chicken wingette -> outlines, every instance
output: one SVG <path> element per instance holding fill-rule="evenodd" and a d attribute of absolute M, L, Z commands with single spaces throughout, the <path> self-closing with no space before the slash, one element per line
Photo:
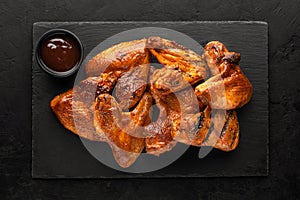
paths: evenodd
<path fill-rule="evenodd" d="M 150 60 L 150 54 L 146 46 L 146 39 L 139 39 L 141 40 L 136 40 L 125 42 L 120 43 L 113 46 L 101 52 L 94 57 L 89 61 L 85 67 L 85 71 L 88 76 L 98 76 L 102 73 L 113 72 L 118 76 L 127 71 L 128 71 L 136 66 L 144 64 L 148 64 Z"/>
<path fill-rule="evenodd" d="M 146 92 L 141 99 L 139 103 L 135 109 L 129 113 L 127 112 L 122 112 L 120 105 L 116 101 L 112 95 L 106 94 L 102 94 L 98 96 L 94 104 L 94 124 L 96 131 L 98 135 L 103 135 L 104 138 L 106 138 L 106 142 L 111 146 L 115 159 L 118 164 L 123 167 L 128 167 L 135 162 L 139 155 L 145 147 L 145 140 L 139 133 L 144 134 L 140 131 L 144 130 L 141 127 L 145 125 L 150 122 L 149 117 L 149 111 L 152 104 L 152 97 Z"/>
<path fill-rule="evenodd" d="M 185 81 L 192 85 L 200 81 L 202 81 L 209 77 L 209 71 L 202 57 L 193 51 L 176 43 L 176 42 L 161 38 L 157 36 L 154 36 L 147 39 L 147 47 L 153 55 L 157 58 L 158 62 L 162 64 L 167 68 L 178 70 L 181 74 Z M 177 85 L 171 85 L 169 89 L 175 91 L 185 87 Z"/>
<path fill-rule="evenodd" d="M 93 123 L 93 111 L 89 108 L 92 106 L 97 95 L 101 93 L 107 93 L 111 91 L 117 80 L 112 73 L 108 74 L 104 73 L 99 77 L 89 77 L 81 82 L 72 89 L 53 98 L 50 103 L 50 107 L 55 114 L 58 119 L 63 126 L 74 133 L 84 138 L 95 141 L 100 141 L 104 140 L 100 136 L 96 134 L 95 129 Z"/>

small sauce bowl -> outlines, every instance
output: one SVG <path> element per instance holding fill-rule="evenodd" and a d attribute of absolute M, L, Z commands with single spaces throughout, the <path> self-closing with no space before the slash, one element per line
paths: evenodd
<path fill-rule="evenodd" d="M 73 33 L 67 30 L 63 29 L 53 29 L 43 34 L 40 38 L 37 43 L 35 55 L 37 61 L 40 67 L 46 72 L 56 77 L 66 77 L 71 75 L 77 71 L 81 64 L 83 59 L 83 46 L 78 37 Z"/>

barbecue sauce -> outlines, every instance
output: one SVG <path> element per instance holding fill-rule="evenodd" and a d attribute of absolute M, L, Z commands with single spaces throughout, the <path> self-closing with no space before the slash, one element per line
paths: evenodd
<path fill-rule="evenodd" d="M 64 72 L 69 70 L 76 66 L 79 61 L 80 63 L 80 59 L 81 53 L 80 46 L 77 40 L 74 38 L 68 35 L 64 34 L 54 34 L 45 39 L 42 43 L 40 49 L 40 56 L 45 65 L 49 68 L 55 71 L 60 72 Z"/>

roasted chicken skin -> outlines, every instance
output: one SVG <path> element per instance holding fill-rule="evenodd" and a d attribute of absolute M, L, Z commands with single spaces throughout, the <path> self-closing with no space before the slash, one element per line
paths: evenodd
<path fill-rule="evenodd" d="M 144 148 L 145 144 L 145 140 L 142 136 L 140 137 L 134 137 L 139 135 L 143 129 L 141 127 L 145 125 L 150 122 L 149 117 L 149 111 L 152 104 L 152 97 L 147 93 L 145 93 L 136 108 L 131 112 L 123 112 L 119 105 L 114 98 L 114 97 L 108 94 L 102 94 L 98 96 L 95 102 L 94 107 L 94 125 L 98 134 L 105 138 L 107 143 L 108 142 L 112 149 L 115 159 L 120 166 L 124 167 L 128 167 L 133 164 L 141 152 Z"/>
<path fill-rule="evenodd" d="M 89 61 L 86 66 L 85 69 L 87 76 L 98 76 L 102 73 L 113 72 L 118 76 L 127 71 L 128 71 L 134 67 L 143 64 L 149 64 L 150 54 L 146 47 L 146 39 L 139 39 L 141 40 L 136 40 L 125 42 L 120 43 L 113 46 L 105 50 L 98 54 Z"/>
<path fill-rule="evenodd" d="M 212 113 L 215 116 L 211 116 L 212 112 L 211 108 L 208 105 L 202 112 L 192 89 L 187 89 L 161 97 L 160 99 L 161 104 L 166 105 L 169 113 L 168 117 L 171 122 L 171 131 L 172 139 L 179 142 L 195 146 L 212 146 L 221 150 L 226 151 L 234 150 L 235 149 L 239 139 L 239 126 L 237 118 L 236 111 L 228 111 L 216 110 Z"/>
<path fill-rule="evenodd" d="M 184 78 L 180 72 L 174 69 L 166 68 L 162 68 L 160 69 L 156 69 L 153 73 L 150 80 L 150 84 L 151 88 L 150 89 L 152 94 L 158 96 L 164 96 L 174 92 L 182 90 L 190 86 L 190 85 Z"/>
<path fill-rule="evenodd" d="M 243 73 L 238 65 L 240 58 L 240 54 L 232 52 L 229 52 L 223 44 L 217 41 L 214 41 L 209 43 L 205 46 L 204 53 L 206 61 L 210 69 L 213 76 L 203 83 L 198 85 L 195 90 L 195 94 L 197 95 L 199 99 L 202 103 L 206 104 L 215 109 L 219 109 L 230 110 L 242 107 L 243 106 L 250 101 L 252 94 L 252 86 L 250 82 L 247 78 Z"/>
<path fill-rule="evenodd" d="M 114 85 L 116 81 L 113 74 L 107 74 L 103 73 L 100 77 L 89 77 L 81 82 L 76 86 L 72 89 L 53 98 L 50 104 L 52 110 L 58 119 L 64 127 L 81 137 L 91 140 L 96 141 L 100 141 L 104 140 L 100 136 L 96 134 L 93 122 L 93 113 L 90 108 L 93 104 L 96 97 L 99 93 L 107 93 L 112 90 Z"/>
<path fill-rule="evenodd" d="M 133 68 L 127 72 L 126 72 L 119 78 L 117 83 L 115 87 L 115 94 L 117 98 L 122 109 L 127 109 L 127 110 L 135 106 L 138 102 L 146 89 L 147 85 L 149 66 L 148 64 L 144 64 Z"/>
<path fill-rule="evenodd" d="M 180 116 L 175 116 L 170 113 L 170 110 L 167 105 L 163 104 L 160 101 L 156 104 L 160 111 L 158 118 L 156 121 L 152 121 L 150 124 L 145 127 L 146 138 L 145 141 L 145 145 L 147 153 L 155 155 L 159 155 L 165 152 L 170 150 L 176 145 L 176 141 L 174 141 L 171 134 L 172 129 L 171 131 L 172 123 L 177 119 L 175 118 Z"/>
<path fill-rule="evenodd" d="M 211 110 L 208 106 L 204 111 L 193 115 L 188 116 L 182 120 L 180 129 L 176 131 L 172 131 L 172 135 L 175 140 L 189 145 L 198 146 L 212 146 L 223 151 L 230 151 L 234 150 L 237 146 L 239 139 L 239 125 L 236 112 L 235 110 L 229 111 L 217 111 L 215 120 L 211 115 Z M 222 118 L 224 119 L 217 119 Z"/>
<path fill-rule="evenodd" d="M 176 43 L 176 42 L 161 38 L 157 36 L 154 36 L 147 39 L 147 48 L 149 48 L 151 53 L 156 57 L 159 63 L 165 65 L 165 67 L 178 70 L 182 75 L 185 80 L 192 85 L 193 84 L 206 79 L 209 75 L 209 70 L 208 70 L 204 61 L 202 57 L 193 51 Z"/>

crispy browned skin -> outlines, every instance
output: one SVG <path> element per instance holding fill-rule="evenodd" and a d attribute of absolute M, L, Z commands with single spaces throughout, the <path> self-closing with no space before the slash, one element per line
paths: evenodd
<path fill-rule="evenodd" d="M 120 148 L 126 151 L 137 153 L 141 152 L 144 146 L 144 138 L 139 138 L 133 137 L 125 132 L 125 131 L 121 129 L 122 117 L 122 111 L 118 104 L 112 96 L 108 94 L 102 94 L 97 97 L 95 104 L 94 121 L 96 129 L 101 130 L 107 136 L 109 140 L 115 144 Z"/>
<path fill-rule="evenodd" d="M 184 79 L 181 72 L 177 70 L 169 68 L 162 68 L 160 69 L 156 69 L 151 76 L 150 81 L 150 90 L 160 110 L 160 114 L 157 121 L 151 123 L 146 128 L 150 136 L 146 137 L 146 147 L 147 153 L 158 155 L 173 148 L 177 142 L 173 140 L 172 133 L 179 128 L 180 124 L 180 118 L 187 115 L 191 113 L 196 114 L 199 106 L 192 87 L 186 88 L 191 85 Z"/>
<path fill-rule="evenodd" d="M 149 63 L 150 55 L 149 51 L 145 48 L 146 46 L 146 39 L 142 39 L 140 40 L 136 40 L 125 42 L 120 43 L 113 46 L 103 51 L 91 59 L 87 64 L 85 69 L 87 76 L 98 76 L 102 73 L 105 73 L 113 71 L 117 76 L 127 71 L 132 68 L 141 64 L 145 64 Z"/>
<path fill-rule="evenodd" d="M 209 67 L 211 71 L 214 76 L 210 78 L 203 83 L 198 85 L 195 90 L 195 94 L 198 96 L 199 100 L 206 104 L 209 104 L 212 108 L 229 110 L 239 108 L 243 106 L 250 101 L 252 94 L 252 86 L 250 82 L 247 78 L 243 73 L 238 65 L 240 59 L 240 55 L 236 53 L 232 52 L 228 52 L 225 46 L 219 42 L 215 41 L 208 43 L 205 47 L 204 54 Z"/>
<path fill-rule="evenodd" d="M 190 145 L 197 146 L 201 146 L 208 132 L 210 125 L 210 117 L 209 113 L 206 108 L 206 110 L 205 111 L 197 113 L 198 114 L 189 114 L 185 115 L 185 116 L 180 123 L 180 127 L 176 127 L 174 126 L 172 133 L 173 138 L 177 141 L 183 143 Z"/>
<path fill-rule="evenodd" d="M 133 111 L 130 112 L 130 118 L 132 119 L 136 126 L 143 126 L 148 125 L 151 121 L 150 117 L 151 113 L 149 113 L 153 102 L 153 98 L 152 97 L 148 92 L 145 92 L 142 97 L 138 104 Z M 123 112 L 123 118 L 127 119 L 126 118 L 126 113 L 124 114 Z"/>
<path fill-rule="evenodd" d="M 151 123 L 145 127 L 145 131 L 147 135 L 145 140 L 146 148 L 147 153 L 157 155 L 157 156 L 163 153 L 172 149 L 176 144 L 176 143 L 173 139 L 171 133 L 171 128 L 172 122 L 175 118 L 175 116 L 172 116 L 167 106 L 159 103 L 157 105 L 160 110 L 160 113 L 157 120 Z"/>
<path fill-rule="evenodd" d="M 152 94 L 156 100 L 163 104 L 168 112 L 167 120 L 158 122 L 166 127 L 166 121 L 171 125 L 171 132 L 169 128 L 162 129 L 163 126 L 155 125 L 164 131 L 164 134 L 158 132 L 158 133 L 155 137 L 151 137 L 151 140 L 146 140 L 146 148 L 147 146 L 147 142 L 152 144 L 146 149 L 152 149 L 149 147 L 157 147 L 156 151 L 167 143 L 174 139 L 177 141 L 191 145 L 198 146 L 213 146 L 222 150 L 227 151 L 234 150 L 238 142 L 238 135 L 239 131 L 237 118 L 234 111 L 234 120 L 226 130 L 226 134 L 222 133 L 227 137 L 218 138 L 218 137 L 224 125 L 222 120 L 217 118 L 213 121 L 216 123 L 212 128 L 210 110 L 209 106 L 203 112 L 195 113 L 195 110 L 197 102 L 192 102 L 194 92 L 189 90 L 184 90 L 182 86 L 187 83 L 176 70 L 165 68 L 155 70 L 151 78 L 151 85 L 150 89 Z M 173 83 L 179 84 L 175 86 L 172 91 L 168 90 L 171 88 Z M 182 97 L 180 100 L 180 104 L 178 101 L 178 96 Z M 224 117 L 227 119 L 229 111 Z M 170 93 L 173 91 L 179 91 L 176 93 Z M 172 138 L 168 137 L 170 133 Z"/>
<path fill-rule="evenodd" d="M 149 109 L 152 104 L 152 100 L 151 96 L 146 92 L 137 107 L 130 113 L 123 113 L 120 107 L 116 101 L 111 95 L 107 94 L 102 94 L 98 96 L 94 105 L 95 110 L 94 115 L 94 125 L 99 135 L 105 135 L 107 143 L 111 146 L 115 159 L 120 166 L 124 167 L 128 167 L 133 164 L 143 149 L 145 145 L 145 139 L 141 137 L 135 137 L 130 134 L 136 128 L 140 126 L 146 125 L 149 121 Z M 129 115 L 130 119 L 128 120 Z"/>
<path fill-rule="evenodd" d="M 100 141 L 104 139 L 95 133 L 95 129 L 93 123 L 93 114 L 90 108 L 94 101 L 96 96 L 100 93 L 105 93 L 110 91 L 114 85 L 116 79 L 104 73 L 101 77 L 90 77 L 80 82 L 77 86 L 70 90 L 53 98 L 53 99 L 50 103 L 50 107 L 64 127 L 81 137 L 91 140 Z"/>
<path fill-rule="evenodd" d="M 85 103 L 72 101 L 72 89 L 67 92 L 57 96 L 52 100 L 50 105 L 53 111 L 63 126 L 67 129 L 80 136 L 81 137 L 97 141 L 101 141 L 101 140 L 97 135 L 94 128 L 92 121 L 93 121 L 93 116 Z M 80 115 L 82 120 L 80 121 L 83 123 L 81 127 L 79 131 L 77 127 L 75 127 L 74 120 L 74 115 Z M 73 106 L 76 107 L 73 112 Z"/>
<path fill-rule="evenodd" d="M 226 121 L 223 127 L 220 135 L 217 136 L 219 137 L 217 141 L 214 145 L 214 149 L 215 148 L 225 151 L 229 151 L 233 150 L 237 147 L 239 140 L 239 125 L 236 111 L 234 110 L 230 111 L 227 111 L 226 114 Z"/>
<path fill-rule="evenodd" d="M 170 94 L 170 93 L 182 90 L 186 88 L 191 85 L 184 79 L 184 78 L 180 72 L 176 70 L 168 68 L 163 68 L 159 69 L 156 69 L 153 73 L 150 80 L 151 88 L 150 87 L 152 94 L 159 96 L 164 96 Z"/>
<path fill-rule="evenodd" d="M 210 108 L 208 106 L 204 111 L 199 113 L 188 116 L 182 119 L 182 123 L 180 129 L 172 132 L 172 135 L 175 140 L 189 145 L 198 146 L 212 146 L 215 148 L 225 151 L 231 151 L 235 149 L 238 143 L 239 139 L 239 125 L 236 112 L 235 110 L 229 111 L 216 113 L 215 119 L 212 119 L 211 112 Z"/>
<path fill-rule="evenodd" d="M 209 72 L 202 57 L 193 51 L 176 43 L 176 42 L 165 39 L 156 36 L 148 38 L 147 43 L 147 48 L 149 48 L 151 53 L 156 57 L 159 62 L 169 68 L 178 70 L 182 75 L 186 82 L 193 84 L 200 81 L 205 79 L 209 76 Z M 173 90 L 174 92 L 177 90 Z"/>
<path fill-rule="evenodd" d="M 162 68 L 162 69 L 151 70 L 152 73 L 150 77 L 150 90 L 151 94 L 155 100 L 157 106 L 160 111 L 157 121 L 152 121 L 149 125 L 145 127 L 145 131 L 147 135 L 145 143 L 146 143 L 146 151 L 151 154 L 158 155 L 165 152 L 170 150 L 176 145 L 176 141 L 174 141 L 171 134 L 172 130 L 172 124 L 175 123 L 178 118 L 180 118 L 180 108 L 181 107 L 177 106 L 178 102 L 176 98 L 168 98 L 172 100 L 168 103 L 165 99 L 169 96 L 173 94 L 171 89 L 169 91 L 169 85 L 172 85 L 172 80 L 177 81 L 176 78 L 184 83 L 186 83 L 181 74 L 181 73 L 173 69 Z M 173 105 L 173 109 L 178 109 L 177 112 L 173 111 L 171 107 Z M 165 77 L 157 81 L 157 78 L 161 77 Z M 178 84 L 179 88 L 181 86 Z"/>
<path fill-rule="evenodd" d="M 135 106 L 138 102 L 146 89 L 148 76 L 149 68 L 149 64 L 146 64 L 135 67 L 129 71 L 124 73 L 118 80 L 118 81 L 115 87 L 115 93 L 120 105 L 122 109 L 129 109 Z"/>
<path fill-rule="evenodd" d="M 198 105 L 196 97 L 194 95 L 194 91 L 190 89 L 186 89 L 181 91 L 164 96 L 161 96 L 159 100 L 163 105 L 167 105 L 168 113 L 169 114 L 168 118 L 171 122 L 171 131 L 172 139 L 179 142 L 195 146 L 212 146 L 221 150 L 226 151 L 234 150 L 238 142 L 239 128 L 236 112 L 234 111 L 215 111 L 214 116 L 211 116 L 211 108 L 207 106 L 202 112 L 201 107 L 197 108 Z"/>

